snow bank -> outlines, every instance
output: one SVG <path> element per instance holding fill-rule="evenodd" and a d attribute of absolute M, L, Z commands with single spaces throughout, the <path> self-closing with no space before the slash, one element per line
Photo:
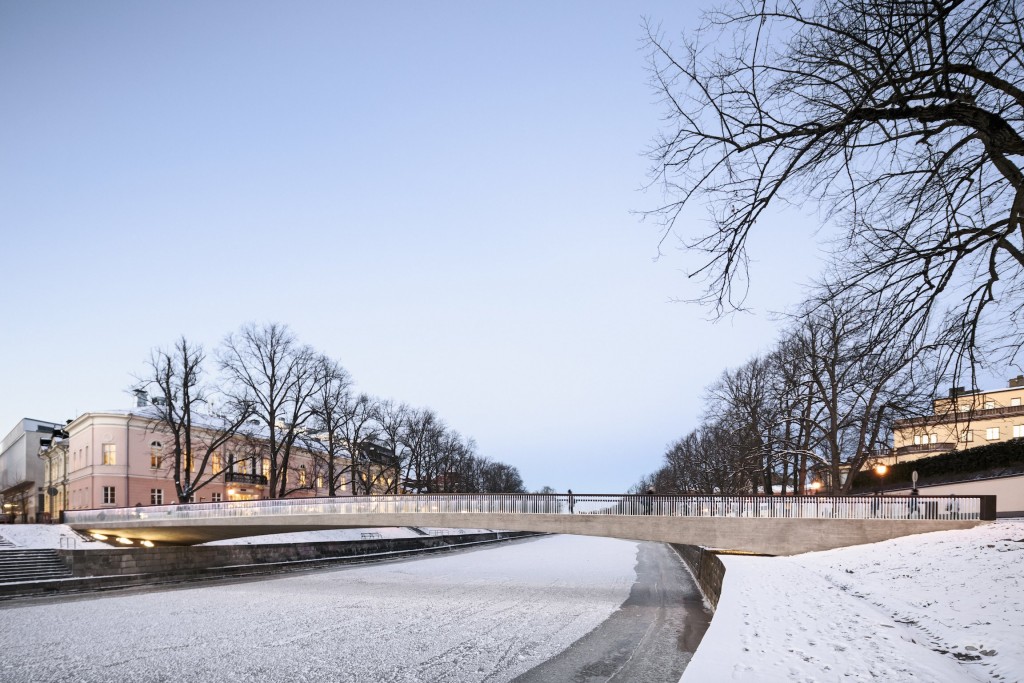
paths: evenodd
<path fill-rule="evenodd" d="M 727 569 L 722 597 L 711 625 L 682 679 L 686 683 L 724 680 L 745 681 L 925 681 L 929 682 L 1024 681 L 1024 520 L 1003 520 L 969 530 L 922 534 L 869 545 L 784 558 L 722 557 Z"/>
<path fill-rule="evenodd" d="M 66 525 L 13 524 L 0 526 L 0 537 L 12 543 L 17 547 L 33 549 L 42 548 L 68 548 L 72 549 L 109 548 L 109 545 L 89 539 L 85 536 L 79 534 Z"/>

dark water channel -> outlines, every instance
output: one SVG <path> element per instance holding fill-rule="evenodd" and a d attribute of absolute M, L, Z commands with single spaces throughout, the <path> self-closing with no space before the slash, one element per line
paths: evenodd
<path fill-rule="evenodd" d="M 614 682 L 677 683 L 710 622 L 711 614 L 705 609 L 701 594 L 676 553 L 667 545 L 656 543 L 640 543 L 636 569 L 637 578 L 625 603 L 602 624 L 560 654 L 514 679 L 516 683 L 548 683 L 552 681 L 579 683 Z"/>

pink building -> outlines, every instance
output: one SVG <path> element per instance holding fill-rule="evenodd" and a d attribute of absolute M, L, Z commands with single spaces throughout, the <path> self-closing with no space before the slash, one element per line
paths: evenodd
<path fill-rule="evenodd" d="M 92 509 L 106 507 L 126 507 L 178 503 L 172 472 L 173 450 L 169 436 L 142 408 L 137 411 L 110 411 L 85 413 L 68 424 L 68 509 Z M 214 453 L 202 480 L 211 480 L 195 494 L 195 503 L 270 498 L 268 487 L 269 460 L 254 449 L 252 440 L 239 440 Z M 328 491 L 316 461 L 305 451 L 293 452 L 288 476 L 292 486 L 302 487 L 293 497 L 327 496 Z M 351 488 L 347 483 L 341 485 L 341 494 L 350 495 Z"/>

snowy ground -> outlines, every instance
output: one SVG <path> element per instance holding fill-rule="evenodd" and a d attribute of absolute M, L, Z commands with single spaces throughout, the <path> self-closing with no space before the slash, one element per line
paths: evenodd
<path fill-rule="evenodd" d="M 704 683 L 709 681 L 792 682 L 866 681 L 947 683 L 981 681 L 1024 681 L 1024 520 L 1004 520 L 970 530 L 925 534 L 874 544 L 785 558 L 722 557 L 727 569 L 723 594 L 710 628 L 681 680 L 685 683 Z"/>
<path fill-rule="evenodd" d="M 312 572 L 278 578 L 162 591 L 0 604 L 0 679 L 6 683 L 26 681 L 465 681 L 506 681 L 559 653 L 605 620 L 627 598 L 635 578 L 637 543 L 610 539 L 556 536 L 419 560 Z"/>
<path fill-rule="evenodd" d="M 110 549 L 109 545 L 96 541 L 92 541 L 84 536 L 72 531 L 70 527 L 62 525 L 9 524 L 0 526 L 0 538 L 5 539 L 18 547 L 32 549 L 41 548 L 104 549 Z"/>

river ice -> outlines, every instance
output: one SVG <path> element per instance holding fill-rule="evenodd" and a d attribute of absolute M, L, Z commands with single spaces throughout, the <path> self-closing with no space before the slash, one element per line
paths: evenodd
<path fill-rule="evenodd" d="M 0 679 L 6 683 L 74 681 L 239 681 L 506 681 L 560 652 L 605 620 L 626 598 L 635 579 L 636 543 L 611 539 L 555 536 L 410 561 L 340 568 L 259 580 L 133 593 L 100 595 L 0 605 Z"/>

